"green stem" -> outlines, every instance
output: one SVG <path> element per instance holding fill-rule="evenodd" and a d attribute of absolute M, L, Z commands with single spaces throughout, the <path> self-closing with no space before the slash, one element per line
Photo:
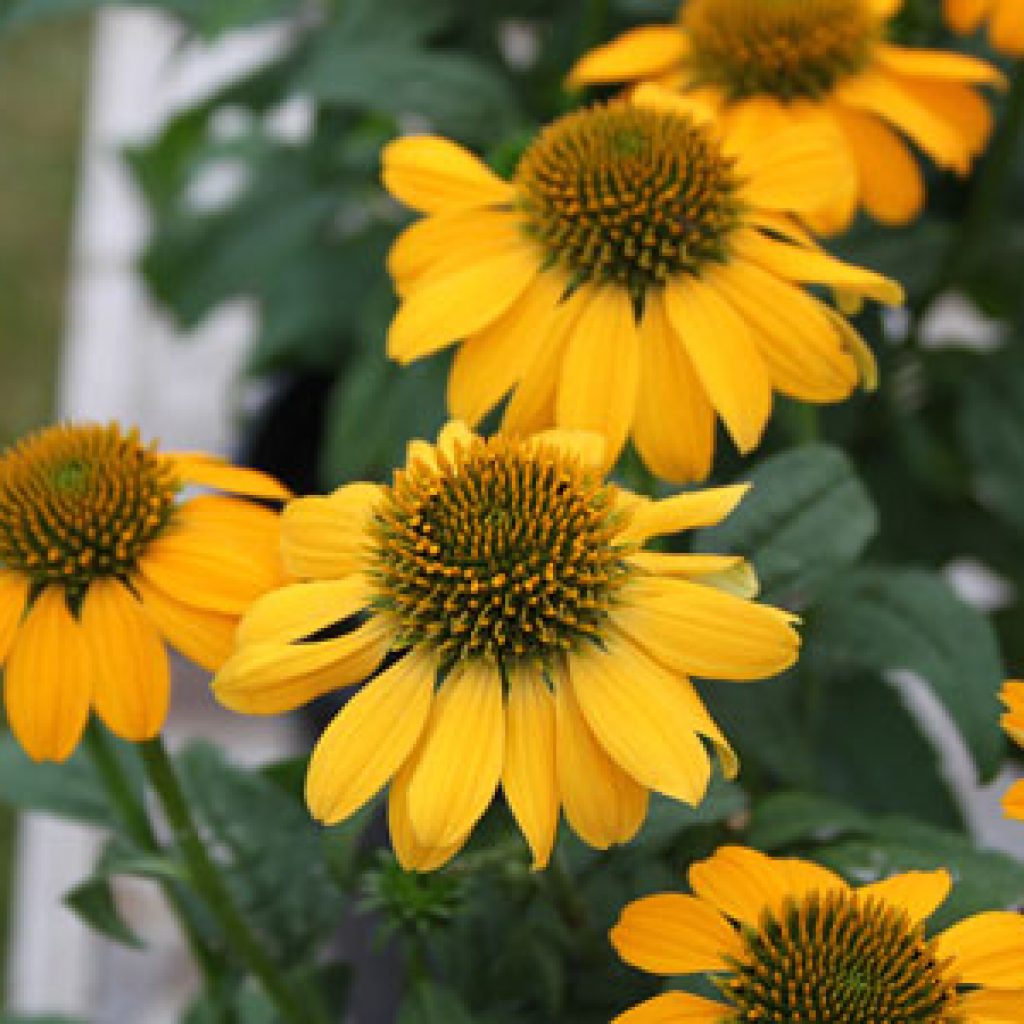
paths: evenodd
<path fill-rule="evenodd" d="M 163 853 L 144 806 L 137 798 L 117 756 L 99 725 L 93 721 L 86 732 L 86 745 L 109 799 L 125 830 L 137 847 L 149 854 L 158 856 Z M 180 886 L 171 880 L 161 880 L 160 884 L 170 907 L 177 919 L 195 962 L 202 975 L 207 990 L 215 990 L 226 971 L 219 957 L 209 946 L 204 938 Z"/>
<path fill-rule="evenodd" d="M 575 932 L 590 932 L 590 914 L 587 905 L 581 897 L 561 851 L 556 848 L 545 873 L 545 879 L 549 886 L 554 903 L 567 925 Z"/>
<path fill-rule="evenodd" d="M 218 867 L 210 856 L 201 838 L 163 741 L 159 737 L 141 745 L 143 760 L 149 780 L 161 803 L 175 839 L 186 862 L 197 890 L 218 922 L 231 946 L 261 984 L 283 1019 L 291 1024 L 311 1024 L 325 1021 L 321 1007 L 308 1005 L 302 994 L 293 987 L 274 961 L 239 909 Z"/>

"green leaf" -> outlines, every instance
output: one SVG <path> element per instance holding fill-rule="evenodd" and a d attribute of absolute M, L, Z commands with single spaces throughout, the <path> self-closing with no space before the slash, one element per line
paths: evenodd
<path fill-rule="evenodd" d="M 789 791 L 770 795 L 756 804 L 752 809 L 750 822 L 746 835 L 747 842 L 756 848 L 768 851 L 775 850 L 806 840 L 822 841 L 853 832 L 870 832 L 870 817 L 835 799 L 814 794 Z"/>
<path fill-rule="evenodd" d="M 742 503 L 722 524 L 699 532 L 695 546 L 698 551 L 743 554 L 755 564 L 767 599 L 804 606 L 840 570 L 854 563 L 878 529 L 874 505 L 847 458 L 840 450 L 814 443 L 764 460 L 749 477 L 753 487 Z"/>
<path fill-rule="evenodd" d="M 834 662 L 869 668 L 882 672 L 899 669 L 911 671 L 926 679 L 961 731 L 981 774 L 989 779 L 999 766 L 1004 744 L 998 724 L 999 706 L 997 697 L 1004 675 L 994 631 L 984 616 L 962 602 L 940 578 L 924 571 L 908 569 L 871 569 L 846 574 L 817 609 L 807 637 L 808 652 Z"/>
<path fill-rule="evenodd" d="M 1024 530 L 1024 356 L 1014 348 L 989 357 L 972 377 L 966 391 L 960 420 L 963 442 L 973 470 L 975 486 L 982 500 L 1005 521 L 1020 530 Z"/>
<path fill-rule="evenodd" d="M 104 877 L 94 877 L 78 885 L 64 896 L 64 903 L 81 919 L 94 930 L 114 941 L 134 949 L 144 949 L 144 944 L 123 920 L 114 900 L 109 881 Z"/>
<path fill-rule="evenodd" d="M 454 992 L 432 982 L 420 982 L 413 987 L 402 1004 L 398 1018 L 398 1024 L 473 1024 L 473 1019 Z"/>

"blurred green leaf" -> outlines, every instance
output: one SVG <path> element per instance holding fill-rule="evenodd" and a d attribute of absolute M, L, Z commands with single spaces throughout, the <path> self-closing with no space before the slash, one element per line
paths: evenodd
<path fill-rule="evenodd" d="M 144 949 L 144 944 L 123 920 L 115 902 L 108 878 L 100 876 L 91 878 L 72 889 L 64 897 L 64 903 L 85 923 L 94 930 L 108 938 L 123 945 L 136 949 Z"/>
<path fill-rule="evenodd" d="M 959 728 L 983 777 L 990 778 L 999 765 L 1004 744 L 998 725 L 999 708 L 997 694 L 1005 675 L 993 629 L 983 616 L 960 600 L 942 579 L 925 571 L 892 568 L 855 570 L 841 578 L 816 610 L 806 643 L 815 655 L 825 655 L 827 660 L 883 671 L 899 669 L 911 671 L 926 679 Z"/>
<path fill-rule="evenodd" d="M 413 986 L 403 1002 L 399 1013 L 398 1024 L 473 1024 L 473 1019 L 454 992 L 432 982 L 419 982 Z"/>
<path fill-rule="evenodd" d="M 720 525 L 698 532 L 695 549 L 707 552 L 733 552 L 744 555 L 756 565 L 766 599 L 802 607 L 842 569 L 854 563 L 876 531 L 877 521 L 873 504 L 847 457 L 839 450 L 815 443 L 763 460 L 748 477 L 753 487 L 738 508 Z"/>
<path fill-rule="evenodd" d="M 853 832 L 863 833 L 870 830 L 870 818 L 862 812 L 832 798 L 803 792 L 783 791 L 768 796 L 755 804 L 752 809 L 750 823 L 746 832 L 746 840 L 751 846 L 768 851 L 777 850 L 805 840 L 824 841 Z"/>

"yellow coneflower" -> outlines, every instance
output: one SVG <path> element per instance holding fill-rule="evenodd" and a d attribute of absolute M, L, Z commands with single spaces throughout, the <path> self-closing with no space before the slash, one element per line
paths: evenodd
<path fill-rule="evenodd" d="M 224 704 L 243 713 L 274 714 L 369 678 L 329 725 L 311 755 L 306 792 L 311 813 L 326 824 L 347 819 L 390 781 L 389 822 L 395 851 L 406 868 L 432 871 L 457 853 L 501 786 L 540 868 L 548 861 L 561 810 L 584 841 L 600 848 L 630 840 L 645 817 L 649 789 L 695 805 L 704 795 L 711 769 L 703 738 L 716 748 L 727 773 L 736 771 L 735 757 L 689 680 L 691 675 L 741 680 L 772 676 L 795 662 L 799 641 L 790 614 L 751 602 L 753 572 L 740 558 L 644 552 L 647 539 L 719 521 L 740 501 L 744 486 L 713 489 L 653 502 L 603 483 L 603 445 L 598 435 L 555 431 L 526 440 L 500 435 L 486 441 L 455 422 L 445 428 L 435 446 L 416 440 L 390 486 L 350 483 L 327 497 L 302 498 L 286 506 L 281 529 L 286 570 L 305 581 L 274 591 L 258 601 L 239 627 L 238 649 L 214 681 L 214 693 Z"/>
<path fill-rule="evenodd" d="M 164 640 L 200 665 L 214 670 L 230 652 L 239 615 L 256 597 L 281 582 L 278 514 L 228 494 L 283 500 L 289 492 L 264 474 L 231 466 L 207 455 L 162 453 L 141 443 L 137 431 L 90 424 L 52 427 L 26 438 L 0 455 L 0 665 L 5 665 L 4 693 L 7 717 L 14 735 L 32 759 L 63 761 L 75 750 L 92 709 L 115 734 L 135 742 L 153 738 L 164 724 L 169 700 L 169 672 Z M 178 500 L 185 483 L 227 492 Z"/>
<path fill-rule="evenodd" d="M 1009 56 L 1024 57 L 1024 5 L 1018 0 L 944 0 L 944 10 L 947 21 L 954 31 L 964 35 L 976 32 L 987 18 L 989 38 L 994 49 Z"/>
<path fill-rule="evenodd" d="M 764 132 L 777 125 L 829 122 L 840 131 L 840 151 L 856 181 L 856 189 L 825 212 L 807 218 L 821 231 L 839 231 L 848 225 L 859 204 L 878 221 L 896 226 L 913 220 L 924 206 L 925 190 L 919 165 L 901 136 L 906 136 L 940 166 L 965 175 L 991 134 L 992 114 L 975 85 L 1001 83 L 1000 72 L 985 62 L 957 53 L 901 47 L 886 41 L 887 24 L 902 8 L 902 0 L 689 0 L 681 6 L 677 25 L 639 27 L 583 57 L 569 75 L 573 84 L 653 80 L 696 97 L 720 110 L 726 122 L 746 132 Z M 1008 0 L 1003 6 L 1019 9 L 1018 0 Z"/>
<path fill-rule="evenodd" d="M 679 482 L 706 478 L 712 462 L 716 412 L 743 453 L 757 446 L 771 411 L 774 390 L 811 403 L 845 399 L 862 378 L 870 385 L 875 373 L 870 351 L 844 318 L 802 287 L 813 283 L 891 303 L 901 301 L 900 287 L 877 274 L 841 263 L 815 248 L 790 215 L 820 209 L 851 175 L 830 130 L 804 125 L 779 133 L 718 134 L 711 111 L 653 86 L 633 98 L 568 114 L 547 127 L 524 152 L 512 181 L 507 183 L 455 143 L 434 137 L 403 138 L 385 148 L 383 178 L 391 195 L 427 216 L 404 231 L 390 253 L 389 268 L 403 301 L 387 336 L 390 355 L 403 364 L 463 341 L 454 359 L 447 396 L 452 415 L 475 425 L 511 391 L 504 427 L 521 435 L 549 427 L 598 431 L 604 435 L 611 464 L 630 435 L 645 464 L 664 479 Z"/>
<path fill-rule="evenodd" d="M 1005 731 L 1019 746 L 1024 747 L 1024 681 L 1010 680 L 1005 683 L 1002 691 L 1001 698 L 1007 710 L 1000 720 Z M 1004 798 L 1003 805 L 1009 817 L 1024 821 L 1024 779 L 1010 787 Z"/>
<path fill-rule="evenodd" d="M 610 938 L 625 962 L 658 975 L 708 974 L 720 993 L 720 1000 L 674 991 L 658 996 L 617 1017 L 614 1024 L 761 1024 L 765 1022 L 834 1022 L 838 1024 L 1004 1024 L 1024 1020 L 1024 917 L 1014 912 L 979 913 L 931 937 L 926 934 L 926 921 L 945 900 L 952 886 L 947 870 L 909 872 L 855 888 L 822 866 L 796 859 L 775 859 L 743 847 L 725 847 L 689 870 L 692 895 L 669 893 L 642 898 L 626 907 Z"/>

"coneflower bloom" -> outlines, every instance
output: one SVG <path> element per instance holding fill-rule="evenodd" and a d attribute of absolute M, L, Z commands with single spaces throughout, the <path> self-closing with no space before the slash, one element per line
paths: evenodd
<path fill-rule="evenodd" d="M 25 438 L 0 456 L 0 664 L 5 666 L 4 695 L 8 722 L 19 743 L 33 759 L 63 761 L 73 754 L 93 709 L 112 732 L 132 742 L 152 739 L 162 728 L 168 709 L 170 686 L 165 641 L 195 662 L 212 671 L 229 655 L 240 614 L 259 595 L 281 582 L 277 513 L 231 494 L 281 500 L 289 493 L 265 474 L 232 466 L 206 455 L 161 453 L 118 425 L 57 425 Z M 182 499 L 180 492 L 187 483 L 227 493 Z"/>
<path fill-rule="evenodd" d="M 905 137 L 942 167 L 965 175 L 989 138 L 994 119 L 977 85 L 1001 83 L 1000 73 L 987 63 L 958 53 L 901 47 L 887 40 L 888 25 L 903 5 L 900 0 L 690 0 L 681 6 L 677 24 L 637 28 L 584 56 L 569 75 L 573 84 L 654 81 L 695 96 L 719 109 L 726 122 L 745 132 L 763 132 L 781 124 L 831 123 L 841 134 L 840 152 L 855 178 L 856 187 L 824 213 L 809 218 L 821 231 L 839 231 L 848 225 L 859 204 L 879 222 L 895 225 L 908 223 L 920 213 L 926 196 L 922 174 Z M 1003 6 L 1020 11 L 1018 0 L 1003 0 Z"/>
<path fill-rule="evenodd" d="M 643 460 L 659 476 L 675 482 L 704 479 L 711 468 L 717 413 L 741 452 L 757 446 L 771 411 L 774 390 L 810 402 L 838 402 L 875 373 L 870 351 L 844 318 L 803 286 L 811 283 L 895 304 L 902 300 L 899 286 L 873 272 L 844 264 L 814 247 L 792 216 L 822 209 L 852 175 L 831 128 L 804 124 L 780 133 L 718 133 L 711 110 L 652 86 L 633 98 L 569 113 L 544 129 L 523 153 L 512 181 L 502 180 L 464 149 L 439 137 L 407 137 L 389 144 L 383 155 L 383 182 L 394 197 L 427 216 L 401 233 L 389 256 L 389 268 L 402 301 L 387 338 L 390 356 L 405 364 L 461 341 L 449 378 L 448 401 L 452 415 L 475 425 L 511 391 L 504 418 L 505 429 L 524 434 L 551 427 L 597 431 L 604 435 L 612 464 L 630 436 Z"/>
<path fill-rule="evenodd" d="M 707 975 L 720 994 L 717 1000 L 682 992 L 666 992 L 618 1016 L 614 1024 L 751 1024 L 807 1022 L 846 1024 L 1010 1024 L 1024 1019 L 1024 917 L 1017 913 L 994 911 L 977 914 L 931 936 L 926 921 L 949 895 L 952 880 L 946 870 L 908 872 L 854 888 L 820 865 L 796 859 L 775 859 L 742 847 L 724 847 L 689 870 L 692 895 L 668 893 L 643 898 L 626 907 L 610 938 L 625 962 L 658 975 Z"/>
<path fill-rule="evenodd" d="M 644 821 L 650 789 L 693 805 L 705 794 L 711 771 L 705 740 L 715 747 L 728 775 L 736 771 L 736 757 L 703 705 L 689 676 L 744 680 L 772 676 L 795 662 L 799 642 L 790 614 L 751 602 L 754 574 L 741 558 L 645 552 L 646 540 L 719 521 L 740 501 L 744 486 L 711 489 L 653 502 L 603 482 L 603 445 L 598 435 L 554 431 L 528 439 L 499 435 L 487 441 L 456 422 L 446 427 L 435 446 L 417 440 L 390 485 L 350 484 L 325 497 L 302 498 L 288 504 L 281 520 L 286 571 L 302 580 L 259 599 L 239 627 L 237 651 L 215 679 L 213 692 L 228 707 L 251 715 L 281 713 L 328 692 L 364 682 L 327 728 L 313 751 L 305 790 L 314 817 L 333 824 L 350 816 L 389 783 L 389 823 L 397 858 L 409 869 L 431 870 L 447 862 L 465 842 L 500 786 L 540 868 L 548 862 L 561 810 L 583 840 L 600 849 L 629 840 Z"/>
<path fill-rule="evenodd" d="M 1018 0 L 944 0 L 944 10 L 947 22 L 957 32 L 964 35 L 976 32 L 987 19 L 989 39 L 994 49 L 1009 56 L 1024 57 L 1024 5 Z"/>
<path fill-rule="evenodd" d="M 1005 731 L 1019 746 L 1024 747 L 1024 681 L 1010 680 L 1004 685 L 1001 698 L 1007 710 L 1000 720 Z M 1011 786 L 1004 798 L 1004 807 L 1009 817 L 1024 821 L 1024 779 Z"/>

